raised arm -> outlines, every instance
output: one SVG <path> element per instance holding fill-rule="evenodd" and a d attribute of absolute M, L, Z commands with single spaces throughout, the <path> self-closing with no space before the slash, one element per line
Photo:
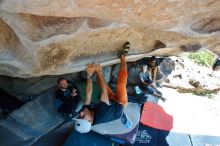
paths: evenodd
<path fill-rule="evenodd" d="M 95 67 L 95 72 L 96 72 L 98 77 L 101 90 L 101 95 L 100 99 L 101 101 L 107 103 L 105 104 L 109 104 L 109 99 L 106 86 L 106 82 L 103 76 L 102 71 L 102 66 L 101 68 L 100 64 L 96 64 Z"/>
<path fill-rule="evenodd" d="M 94 65 L 93 64 L 89 64 L 88 66 L 87 64 L 87 77 L 86 92 L 86 96 L 85 103 L 83 104 L 88 105 L 91 103 L 92 87 L 93 89 L 92 82 L 92 76 L 94 72 Z"/>

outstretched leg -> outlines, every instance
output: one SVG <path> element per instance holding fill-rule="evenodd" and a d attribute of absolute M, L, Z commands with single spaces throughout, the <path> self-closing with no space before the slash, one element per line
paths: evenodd
<path fill-rule="evenodd" d="M 118 75 L 118 78 L 116 87 L 116 91 L 115 100 L 121 104 L 125 106 L 126 106 L 128 102 L 126 86 L 128 76 L 127 69 L 126 61 L 125 56 L 127 55 L 130 48 L 130 43 L 128 42 L 126 42 L 123 47 L 123 51 L 119 53 L 121 54 L 119 55 L 121 59 L 120 68 Z"/>
<path fill-rule="evenodd" d="M 120 69 L 118 74 L 118 78 L 116 87 L 116 91 L 115 100 L 121 104 L 125 106 L 126 106 L 128 102 L 127 93 L 126 86 L 128 75 L 127 71 L 127 67 L 125 59 L 125 56 L 123 55 L 121 55 L 121 60 Z"/>

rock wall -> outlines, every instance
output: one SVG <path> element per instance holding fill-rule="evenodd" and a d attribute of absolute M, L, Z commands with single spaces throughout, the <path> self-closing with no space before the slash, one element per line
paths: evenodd
<path fill-rule="evenodd" d="M 182 1 L 160 0 L 154 1 L 150 0 L 120 1 L 113 0 L 105 1 L 96 0 L 92 1 L 84 0 L 64 0 L 60 1 L 48 0 L 1 0 L 0 7 L 0 75 L 25 78 L 46 75 L 58 75 L 68 73 L 81 71 L 85 69 L 86 64 L 93 62 L 100 62 L 104 66 L 110 65 L 118 63 L 117 54 L 125 41 L 131 41 L 131 47 L 130 55 L 138 55 L 132 56 L 127 60 L 129 61 L 150 55 L 166 56 L 169 55 L 177 55 L 183 52 L 194 51 L 207 48 L 219 55 L 220 37 L 219 39 L 220 21 L 220 1 L 216 0 L 208 0 L 204 1 L 194 0 L 195 1 L 188 0 Z M 159 42 L 165 45 L 158 45 Z"/>

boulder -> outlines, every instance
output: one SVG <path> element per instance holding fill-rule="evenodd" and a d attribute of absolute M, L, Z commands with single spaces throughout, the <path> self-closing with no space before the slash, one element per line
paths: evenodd
<path fill-rule="evenodd" d="M 106 82 L 107 83 L 111 82 L 110 81 L 111 74 L 112 66 L 106 66 L 102 68 L 103 70 L 102 71 L 104 78 Z M 86 81 L 87 79 L 87 75 L 86 71 L 82 71 L 80 74 L 81 78 Z M 92 78 L 93 81 L 96 82 L 97 75 L 95 73 Z"/>
<path fill-rule="evenodd" d="M 63 77 L 68 78 L 66 79 L 70 82 L 78 81 L 81 80 L 78 73 L 74 73 L 70 74 L 66 74 L 58 76 L 46 76 L 27 78 L 17 78 L 4 76 L 0 76 L 0 87 L 12 95 L 21 100 L 24 100 L 29 97 L 35 97 L 42 93 L 42 92 L 46 91 L 51 88 L 57 86 L 57 79 L 62 76 Z"/>
<path fill-rule="evenodd" d="M 218 37 L 220 20 L 218 16 L 220 8 L 219 6 L 220 2 L 211 0 L 201 1 L 195 1 L 187 0 L 179 2 L 158 0 L 159 1 L 145 0 L 121 2 L 111 0 L 107 1 L 101 1 L 97 0 L 91 1 L 70 0 L 58 1 L 49 0 L 45 1 L 39 0 L 32 1 L 12 0 L 1 0 L 0 7 L 0 75 L 25 78 L 35 77 L 47 75 L 58 75 L 76 72 L 83 71 L 88 63 L 94 62 L 98 62 L 105 66 L 116 64 L 119 62 L 117 55 L 118 52 L 127 40 L 131 43 L 130 55 L 138 55 L 133 57 L 132 60 L 137 60 L 143 57 L 154 55 L 157 56 L 167 56 L 178 55 L 187 52 L 194 52 L 206 48 L 220 56 L 219 47 L 220 38 Z"/>
<path fill-rule="evenodd" d="M 170 59 L 172 58 L 165 57 L 164 59 L 163 57 L 163 60 L 160 64 L 160 69 L 166 77 L 167 76 L 170 74 L 171 74 L 171 73 L 175 68 L 175 64 L 174 60 Z"/>
<path fill-rule="evenodd" d="M 140 72 L 140 68 L 134 64 L 132 64 L 128 69 L 128 83 L 129 85 L 133 85 L 134 86 L 138 84 L 138 73 Z"/>
<path fill-rule="evenodd" d="M 214 63 L 212 67 L 213 69 L 213 71 L 220 71 L 220 59 L 218 58 L 217 58 Z"/>

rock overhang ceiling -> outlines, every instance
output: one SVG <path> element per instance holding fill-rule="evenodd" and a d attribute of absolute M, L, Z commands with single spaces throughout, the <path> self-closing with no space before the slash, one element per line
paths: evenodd
<path fill-rule="evenodd" d="M 117 53 L 121 48 L 125 41 L 131 42 L 131 49 L 130 54 L 138 56 L 128 56 L 128 62 L 147 55 L 155 55 L 162 56 L 177 55 L 184 52 L 189 52 L 196 51 L 208 48 L 219 56 L 220 54 L 220 1 L 216 0 L 209 0 L 205 1 L 193 0 L 178 1 L 172 0 L 159 0 L 155 1 L 149 0 L 133 0 L 119 1 L 113 0 L 107 1 L 93 0 L 95 1 L 82 0 L 66 0 L 60 1 L 44 0 L 1 0 L 0 6 L 0 74 L 15 77 L 30 77 L 46 75 L 56 75 L 80 71 L 85 69 L 86 64 L 94 61 L 102 63 L 102 65 L 110 65 L 118 62 Z"/>

